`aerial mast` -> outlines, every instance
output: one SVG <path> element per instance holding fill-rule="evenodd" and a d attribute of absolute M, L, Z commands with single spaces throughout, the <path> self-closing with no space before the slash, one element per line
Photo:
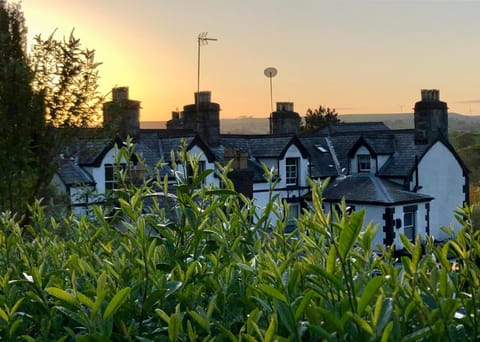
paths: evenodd
<path fill-rule="evenodd" d="M 272 122 L 273 104 L 273 95 L 272 78 L 276 76 L 278 71 L 277 70 L 276 68 L 272 67 L 267 67 L 264 71 L 264 75 L 270 79 L 270 100 L 271 104 L 270 121 L 270 132 L 272 132 Z"/>
<path fill-rule="evenodd" d="M 211 38 L 207 37 L 208 33 L 209 32 L 203 32 L 198 35 L 197 41 L 198 43 L 198 47 L 197 74 L 197 89 L 196 100 L 197 112 L 199 112 L 199 98 L 198 98 L 200 90 L 200 56 L 201 46 L 208 45 L 208 41 L 217 41 L 217 39 L 215 38 Z"/>

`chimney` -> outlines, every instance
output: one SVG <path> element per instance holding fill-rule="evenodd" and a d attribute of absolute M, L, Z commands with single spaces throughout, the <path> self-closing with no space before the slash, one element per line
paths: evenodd
<path fill-rule="evenodd" d="M 140 122 L 139 118 L 140 114 L 140 103 L 141 102 L 129 99 L 129 87 L 117 87 L 112 89 L 112 100 L 103 104 L 103 127 L 115 130 L 123 139 L 128 135 L 135 138 L 138 134 L 140 129 Z"/>
<path fill-rule="evenodd" d="M 419 101 L 415 104 L 414 113 L 415 135 L 415 144 L 430 144 L 438 140 L 448 140 L 448 108 L 446 103 L 440 100 L 439 89 L 421 89 L 421 101 Z"/>
<path fill-rule="evenodd" d="M 301 118 L 299 114 L 294 111 L 294 102 L 276 102 L 276 111 L 271 114 L 270 121 L 270 134 L 276 135 L 277 134 L 296 134 L 300 131 Z"/>
<path fill-rule="evenodd" d="M 195 93 L 195 104 L 186 105 L 184 108 L 181 119 L 183 124 L 183 128 L 193 130 L 200 135 L 201 139 L 210 146 L 216 146 L 219 144 L 220 134 L 220 123 L 219 116 L 220 108 L 219 104 L 211 102 L 211 91 L 203 91 L 201 92 Z"/>

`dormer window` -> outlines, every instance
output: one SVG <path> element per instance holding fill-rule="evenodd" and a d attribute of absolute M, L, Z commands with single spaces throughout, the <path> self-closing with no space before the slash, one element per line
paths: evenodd
<path fill-rule="evenodd" d="M 289 186 L 293 186 L 298 185 L 298 174 L 299 158 L 286 158 L 286 185 Z"/>
<path fill-rule="evenodd" d="M 370 155 L 366 154 L 360 154 L 357 156 L 358 164 L 358 171 L 361 172 L 370 172 L 371 168 L 371 160 Z"/>

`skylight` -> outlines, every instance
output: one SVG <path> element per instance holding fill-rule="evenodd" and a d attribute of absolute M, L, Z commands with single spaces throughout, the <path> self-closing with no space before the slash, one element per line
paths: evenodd
<path fill-rule="evenodd" d="M 327 153 L 328 151 L 326 148 L 320 145 L 314 145 L 316 149 L 323 153 Z"/>

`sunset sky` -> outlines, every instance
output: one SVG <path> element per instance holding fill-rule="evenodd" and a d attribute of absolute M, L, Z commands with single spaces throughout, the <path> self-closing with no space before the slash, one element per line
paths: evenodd
<path fill-rule="evenodd" d="M 450 111 L 466 114 L 480 114 L 480 1 L 388 0 L 379 1 L 265 0 L 173 0 L 23 0 L 22 5 L 31 38 L 38 33 L 47 36 L 57 29 L 57 39 L 68 35 L 73 28 L 85 47 L 96 50 L 96 59 L 103 63 L 99 70 L 101 91 L 106 94 L 113 86 L 129 86 L 131 98 L 142 102 L 141 121 L 168 120 L 173 111 L 193 102 L 197 84 L 197 37 L 202 31 L 219 40 L 201 48 L 201 67 L 200 90 L 212 90 L 212 101 L 220 104 L 223 118 L 244 116 L 267 117 L 270 111 L 270 85 L 263 72 L 266 67 L 275 66 L 279 73 L 273 80 L 273 101 L 295 102 L 295 110 L 303 116 L 307 108 L 315 108 L 321 105 L 333 107 L 341 114 L 362 113 L 390 113 L 411 112 L 422 88 L 438 88 L 443 101 L 447 101 Z"/>

